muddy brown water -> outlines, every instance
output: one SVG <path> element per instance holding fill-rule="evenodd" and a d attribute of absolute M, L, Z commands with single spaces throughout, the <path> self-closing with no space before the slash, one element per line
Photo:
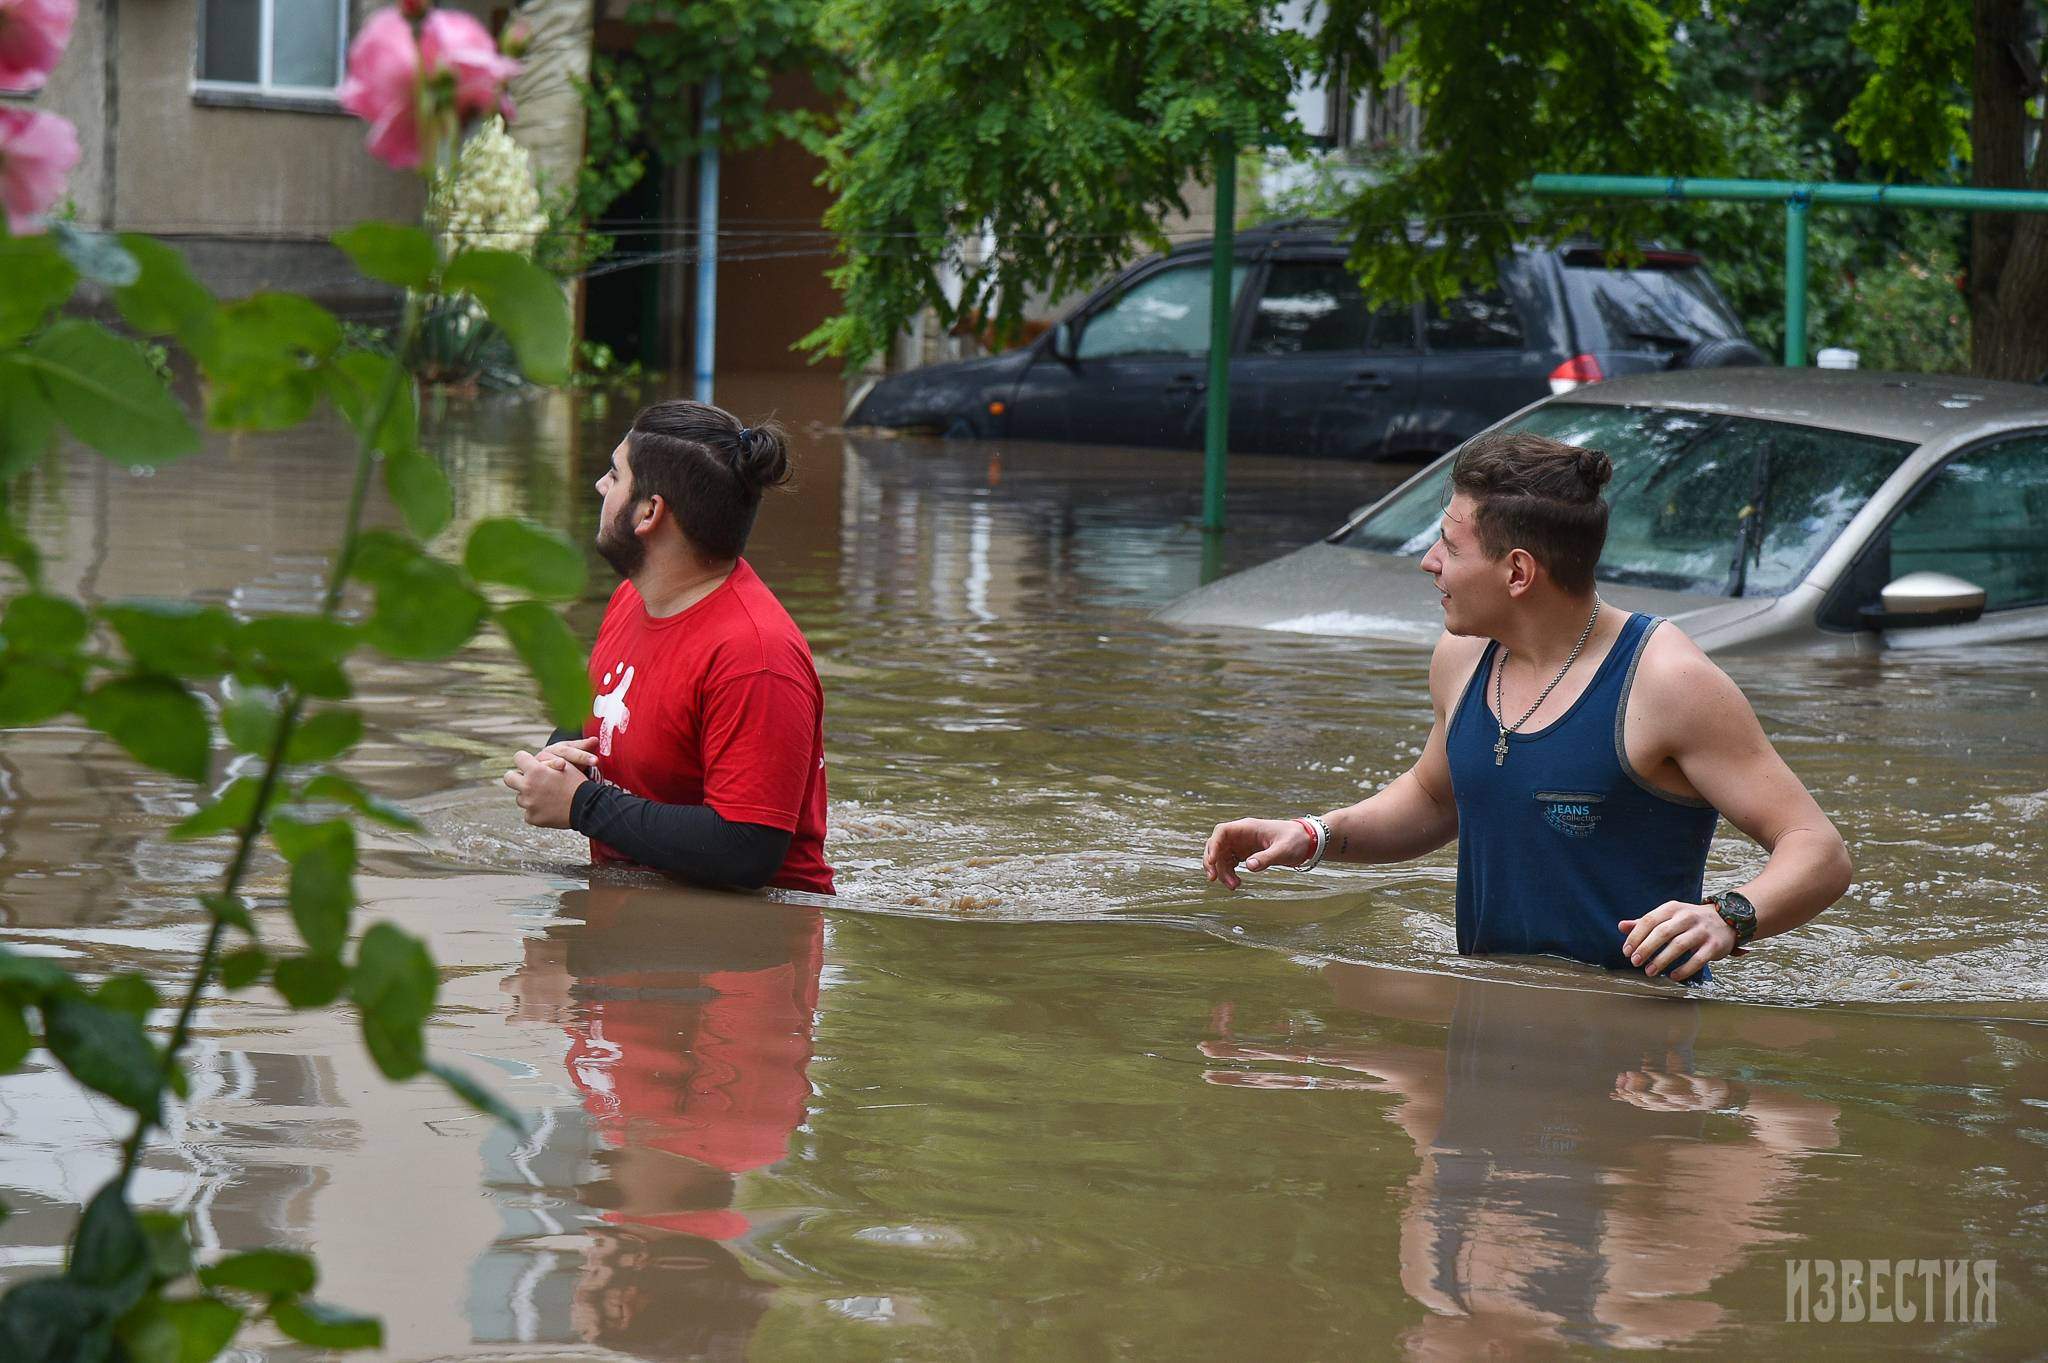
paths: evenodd
<path fill-rule="evenodd" d="M 1582 1356 L 1650 1345 L 1697 1356 L 2038 1358 L 2048 1346 L 2048 728 L 2048 646 L 1852 660 L 1732 660 L 1773 737 L 1855 846 L 1859 877 L 1845 903 L 1688 996 L 1556 962 L 1458 959 L 1450 919 L 1453 861 L 1255 878 L 1234 897 L 1201 881 L 1200 842 L 1218 818 L 1342 804 L 1408 765 L 1428 725 L 1421 653 L 1354 640 L 1175 632 L 1147 612 L 1202 580 L 1198 458 L 1177 453 L 843 439 L 808 426 L 833 414 L 831 389 L 737 383 L 723 395 L 749 418 L 775 406 L 800 429 L 801 487 L 766 508 L 750 556 L 808 632 L 826 682 L 836 900 L 780 903 L 590 873 L 573 836 L 524 828 L 495 776 L 546 729 L 515 660 L 491 638 L 438 665 L 364 660 L 355 673 L 370 732 L 349 770 L 426 821 L 425 837 L 366 833 L 362 921 L 390 918 L 429 938 L 445 979 L 432 1045 L 535 1116 L 530 1137 L 495 1129 L 430 1084 L 383 1085 L 342 1012 L 297 1016 L 259 995 L 209 1001 L 198 1026 L 192 1095 L 146 1160 L 141 1196 L 190 1211 L 208 1246 L 300 1245 L 318 1253 L 324 1297 L 386 1317 L 390 1359 L 1310 1359 Z M 149 479 L 70 453 L 37 475 L 28 516 L 60 587 L 91 597 L 183 595 L 252 611 L 311 606 L 346 491 L 347 454 L 335 431 L 226 443 Z M 175 977 L 199 945 L 194 893 L 217 880 L 225 852 L 162 840 L 195 795 L 70 726 L 0 734 L 0 911 L 7 941 L 88 971 L 136 967 Z M 514 512 L 590 537 L 596 476 L 631 404 L 444 404 L 429 420 L 456 487 L 457 525 Z M 77 1206 L 112 1170 L 122 1123 L 36 1060 L 0 1085 L 0 1279 L 57 1264 Z M 1400 472 L 1249 458 L 1235 462 L 1225 568 L 1246 567 L 1327 531 Z M 1741 877 L 1759 854 L 1723 825 L 1709 879 Z M 1996 1276 L 1954 1299 L 1917 1272 L 1924 1259 Z M 598 560 L 571 622 L 588 635 L 612 581 Z M 275 865 L 262 868 L 265 931 L 288 937 Z M 303 1356 L 253 1333 L 238 1358 Z"/>

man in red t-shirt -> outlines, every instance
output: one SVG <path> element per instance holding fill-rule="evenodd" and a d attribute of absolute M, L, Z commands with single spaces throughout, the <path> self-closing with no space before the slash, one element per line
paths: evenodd
<path fill-rule="evenodd" d="M 677 399 L 645 408 L 614 452 L 597 489 L 603 498 L 597 547 L 625 580 L 611 597 L 589 665 L 595 700 L 581 739 L 561 734 L 537 755 L 519 751 L 504 779 L 531 825 L 574 829 L 590 837 L 593 860 L 638 862 L 701 884 L 833 892 L 832 870 L 823 857 L 826 816 L 822 692 L 806 639 L 769 589 L 740 555 L 766 488 L 787 482 L 790 461 L 782 434 L 772 426 L 749 428 L 718 407 Z"/>

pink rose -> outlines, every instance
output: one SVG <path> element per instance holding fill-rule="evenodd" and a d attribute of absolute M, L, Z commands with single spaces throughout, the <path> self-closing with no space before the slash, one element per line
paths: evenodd
<path fill-rule="evenodd" d="M 446 135 L 452 132 L 449 116 L 457 123 L 496 110 L 511 112 L 502 85 L 520 69 L 519 63 L 503 55 L 481 23 L 462 11 L 434 10 L 427 12 L 417 42 L 411 25 L 399 8 L 385 7 L 371 16 L 350 46 L 348 72 L 337 94 L 342 108 L 371 122 L 367 145 L 371 153 L 395 168 L 417 169 L 423 158 L 422 119 Z"/>
<path fill-rule="evenodd" d="M 372 123 L 366 146 L 373 155 L 395 168 L 410 169 L 420 165 L 421 153 L 418 119 L 420 98 L 419 52 L 411 27 L 396 9 L 387 7 L 372 14 L 350 46 L 347 73 L 337 92 L 340 107 Z"/>
<path fill-rule="evenodd" d="M 4 211 L 10 233 L 19 235 L 41 231 L 43 215 L 63 197 L 68 175 L 80 158 L 80 147 L 73 124 L 54 114 L 0 105 L 0 211 Z"/>
<path fill-rule="evenodd" d="M 438 9 L 429 13 L 422 26 L 419 47 L 422 67 L 430 78 L 444 71 L 455 77 L 455 108 L 459 118 L 466 119 L 499 111 L 505 83 L 521 69 L 519 62 L 501 53 L 495 40 L 476 18 L 460 10 Z"/>
<path fill-rule="evenodd" d="M 0 90 L 29 91 L 40 89 L 59 60 L 71 34 L 77 11 L 77 0 L 0 0 Z"/>

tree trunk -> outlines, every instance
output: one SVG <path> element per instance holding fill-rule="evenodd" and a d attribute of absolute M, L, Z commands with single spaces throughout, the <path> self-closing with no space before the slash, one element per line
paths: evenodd
<path fill-rule="evenodd" d="M 587 114 L 581 87 L 588 80 L 591 66 L 595 0 L 529 0 L 514 11 L 532 27 L 530 43 L 522 58 L 522 71 L 507 85 L 517 113 L 509 132 L 532 156 L 541 193 L 551 212 L 565 195 L 573 194 L 586 150 Z M 570 302 L 578 337 L 582 328 L 578 279 L 567 279 L 562 287 Z"/>
<path fill-rule="evenodd" d="M 1982 377 L 2035 381 L 2048 367 L 2048 220 L 2041 215 L 1992 212 L 1973 214 L 1969 287 L 1972 315 L 1972 372 Z M 2048 159 L 2037 154 L 2030 168 L 2026 157 L 2026 103 L 2036 92 L 2037 79 L 2027 56 L 2037 41 L 2027 0 L 1974 0 L 1974 46 L 1971 130 L 1972 182 L 1977 187 L 2006 189 L 2043 188 Z"/>

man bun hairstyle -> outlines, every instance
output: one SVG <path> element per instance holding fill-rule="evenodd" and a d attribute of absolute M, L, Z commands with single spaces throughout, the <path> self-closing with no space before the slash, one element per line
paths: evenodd
<path fill-rule="evenodd" d="M 1469 496 L 1475 505 L 1475 529 L 1483 553 L 1498 560 L 1517 547 L 1526 550 L 1568 593 L 1590 592 L 1607 531 L 1609 507 L 1600 493 L 1614 473 L 1606 454 L 1527 432 L 1500 432 L 1479 436 L 1466 444 L 1453 462 L 1452 488 Z"/>
<path fill-rule="evenodd" d="M 751 428 L 724 409 L 708 404 L 678 399 L 655 403 L 639 411 L 626 437 L 628 461 L 636 497 L 661 496 L 694 550 L 711 560 L 737 559 L 745 548 L 765 490 L 789 483 L 792 465 L 784 432 L 773 420 Z"/>

